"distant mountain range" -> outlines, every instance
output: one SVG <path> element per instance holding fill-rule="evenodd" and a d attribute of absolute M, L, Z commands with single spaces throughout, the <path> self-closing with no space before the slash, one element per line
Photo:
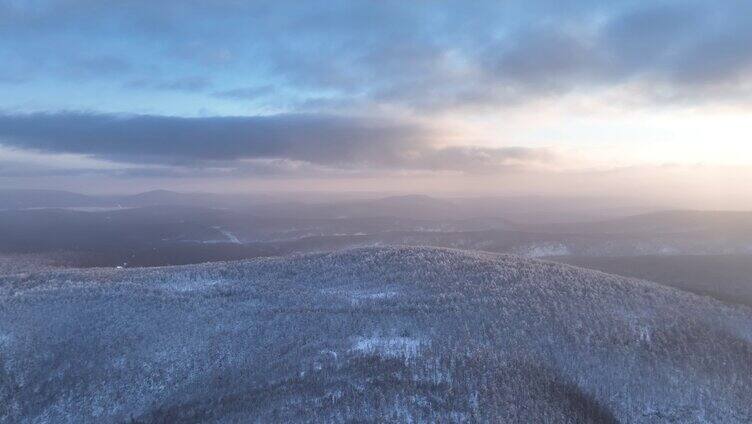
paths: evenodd
<path fill-rule="evenodd" d="M 208 206 L 212 205 L 216 207 L 231 206 L 241 206 L 271 201 L 263 195 L 249 196 L 238 199 L 230 196 L 206 193 L 181 193 L 165 190 L 157 190 L 131 195 L 87 195 L 65 191 L 47 190 L 0 190 L 0 209 L 58 208 L 76 208 L 99 207 L 103 208 L 136 207 L 165 205 L 184 206 Z"/>
<path fill-rule="evenodd" d="M 730 231 L 738 234 L 741 231 L 752 236 L 752 211 L 706 211 L 684 210 L 670 210 L 591 222 L 552 224 L 543 224 L 535 226 L 537 231 L 572 233 L 622 234 L 631 233 L 685 233 L 702 231 L 719 233 L 726 233 Z"/>
<path fill-rule="evenodd" d="M 112 203 L 96 197 L 66 191 L 46 190 L 0 190 L 0 209 L 17 209 L 47 207 L 89 207 L 107 205 L 112 205 Z"/>
<path fill-rule="evenodd" d="M 570 201 L 508 198 L 506 204 L 498 198 L 460 199 L 439 199 L 426 196 L 396 196 L 373 199 L 345 199 L 316 202 L 292 202 L 288 199 L 261 196 L 234 198 L 230 195 L 196 194 L 156 191 L 130 196 L 86 196 L 64 191 L 0 191 L 5 203 L 0 208 L 0 272 L 6 257 L 29 254 L 29 261 L 79 267 L 158 266 L 223 261 L 372 246 L 429 246 L 466 249 L 546 258 L 628 276 L 644 278 L 727 301 L 752 305 L 752 259 L 752 212 L 704 211 L 666 211 L 604 219 L 602 214 L 574 213 L 581 218 L 599 216 L 591 221 L 549 223 L 526 220 L 526 211 L 553 205 L 563 208 L 573 207 Z M 6 269 L 23 269 L 14 264 Z"/>
<path fill-rule="evenodd" d="M 532 256 L 598 256 L 708 254 L 752 254 L 752 212 L 716 212 L 670 211 L 594 222 L 563 224 L 531 224 L 517 223 L 505 218 L 464 215 L 460 206 L 450 201 L 418 196 L 407 196 L 334 204 L 292 205 L 286 204 L 268 204 L 236 209 L 179 204 L 82 210 L 78 208 L 37 208 L 0 210 L 0 252 L 42 252 L 56 250 L 99 250 L 112 248 L 129 249 L 172 245 L 227 243 L 297 243 L 298 247 L 321 245 L 343 247 L 368 244 L 395 244 L 428 245 L 486 250 Z M 157 198 L 178 200 L 191 198 L 158 193 L 131 196 L 125 204 L 149 203 Z"/>
<path fill-rule="evenodd" d="M 408 195 L 374 198 L 344 199 L 323 194 L 317 196 L 309 195 L 304 202 L 289 194 L 238 194 L 182 193 L 164 190 L 157 190 L 131 195 L 86 195 L 64 191 L 46 190 L 0 190 L 0 210 L 44 208 L 71 208 L 87 210 L 155 206 L 185 206 L 230 209 L 279 218 L 330 219 L 345 218 L 398 218 L 436 221 L 478 219 L 496 220 L 495 227 L 499 226 L 499 220 L 536 224 L 550 222 L 576 222 L 621 217 L 654 210 L 650 208 L 626 205 L 622 202 L 604 199 L 521 197 L 438 198 L 422 195 Z"/>

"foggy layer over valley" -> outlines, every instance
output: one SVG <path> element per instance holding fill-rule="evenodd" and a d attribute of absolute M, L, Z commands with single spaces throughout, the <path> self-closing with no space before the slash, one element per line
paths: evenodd
<path fill-rule="evenodd" d="M 372 246 L 434 246 L 503 253 L 554 260 L 627 276 L 646 279 L 730 302 L 752 305 L 752 241 L 752 212 L 668 210 L 612 199 L 576 198 L 439 198 L 422 195 L 379 197 L 314 194 L 292 198 L 281 195 L 228 195 L 158 191 L 126 196 L 87 196 L 68 192 L 14 190 L 0 193 L 0 270 L 6 267 L 6 273 L 58 267 L 162 266 L 254 258 Z"/>

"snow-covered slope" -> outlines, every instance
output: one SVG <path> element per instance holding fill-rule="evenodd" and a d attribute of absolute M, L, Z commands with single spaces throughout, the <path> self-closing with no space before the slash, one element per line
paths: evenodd
<path fill-rule="evenodd" d="M 355 422 L 521 422 L 744 423 L 752 421 L 752 311 L 653 284 L 536 260 L 435 248 L 367 248 L 327 254 L 167 268 L 46 272 L 0 277 L 0 422 Z"/>

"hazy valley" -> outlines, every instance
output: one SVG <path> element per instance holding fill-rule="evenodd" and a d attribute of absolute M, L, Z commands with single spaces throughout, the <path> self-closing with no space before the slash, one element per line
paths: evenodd
<path fill-rule="evenodd" d="M 265 257 L 373 246 L 431 246 L 504 253 L 552 260 L 654 281 L 727 301 L 752 305 L 752 212 L 661 211 L 630 215 L 637 207 L 610 208 L 609 216 L 594 218 L 588 207 L 596 200 L 566 199 L 533 199 L 528 202 L 514 198 L 441 199 L 424 196 L 407 196 L 353 200 L 330 199 L 297 203 L 261 196 L 228 196 L 174 193 L 162 191 L 116 199 L 131 206 L 114 205 L 111 198 L 65 194 L 34 196 L 34 192 L 6 192 L 6 206 L 18 206 L 0 211 L 0 245 L 0 268 L 13 266 L 18 271 L 39 266 L 69 267 L 164 266 Z M 523 220 L 530 210 L 545 206 L 550 214 L 568 217 L 567 221 L 540 221 L 541 215 Z M 80 210 L 94 203 L 105 210 Z M 58 207 L 65 198 L 66 208 Z"/>

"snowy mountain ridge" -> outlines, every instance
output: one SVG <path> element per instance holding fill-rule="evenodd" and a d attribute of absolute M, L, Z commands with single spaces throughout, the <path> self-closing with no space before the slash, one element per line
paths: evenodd
<path fill-rule="evenodd" d="M 161 268 L 69 270 L 0 276 L 0 406 L 0 421 L 23 422 L 240 422 L 637 422 L 750 422 L 752 416 L 752 311 L 650 283 L 553 263 L 511 256 L 437 248 L 393 247 L 371 248 L 279 258 Z"/>

